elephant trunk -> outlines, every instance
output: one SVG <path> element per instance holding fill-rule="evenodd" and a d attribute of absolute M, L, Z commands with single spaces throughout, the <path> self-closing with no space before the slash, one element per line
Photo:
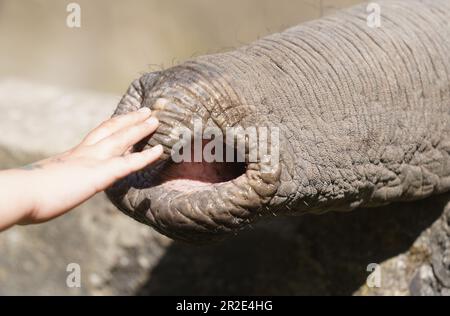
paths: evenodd
<path fill-rule="evenodd" d="M 159 73 L 148 74 L 133 83 L 119 105 L 116 115 L 148 105 L 162 123 L 157 133 L 141 145 L 145 147 L 161 143 L 165 148 L 165 155 L 158 165 L 132 175 L 116 184 L 106 193 L 122 211 L 174 238 L 192 241 L 206 241 L 240 229 L 261 215 L 284 213 L 297 214 L 308 212 L 317 213 L 333 210 L 347 211 L 360 206 L 375 206 L 392 202 L 418 199 L 450 190 L 450 26 L 450 1 L 413 0 L 409 1 L 380 1 L 382 26 L 376 28 L 368 27 L 366 6 L 358 6 L 325 18 L 298 26 L 227 53 L 200 57 Z M 194 132 L 196 120 L 224 131 L 230 127 L 280 129 L 276 143 L 280 155 L 267 161 L 262 154 L 250 161 L 247 150 L 261 145 L 243 132 L 237 134 L 245 143 L 244 163 L 200 163 L 200 169 L 191 164 L 175 164 L 171 155 L 178 139 L 177 131 L 182 127 Z"/>
<path fill-rule="evenodd" d="M 280 174 L 280 164 L 262 159 L 257 154 L 252 161 L 247 153 L 253 148 L 258 146 L 257 140 L 250 140 L 244 129 L 236 129 L 231 140 L 232 160 L 223 159 L 219 161 L 193 161 L 194 155 L 189 156 L 192 160 L 177 162 L 173 161 L 174 149 L 180 142 L 180 132 L 191 131 L 188 142 L 181 143 L 185 148 L 193 142 L 197 136 L 201 138 L 208 128 L 216 128 L 224 138 L 218 140 L 224 155 L 230 149 L 227 129 L 241 126 L 240 121 L 250 113 L 246 103 L 240 100 L 223 76 L 213 72 L 212 67 L 199 64 L 176 67 L 161 73 L 150 73 L 133 82 L 117 108 L 115 115 L 123 114 L 147 106 L 160 121 L 160 126 L 154 135 L 137 145 L 135 150 L 141 150 L 160 143 L 166 149 L 160 162 L 128 177 L 120 181 L 107 191 L 108 196 L 121 210 L 140 221 L 154 227 L 159 231 L 176 239 L 199 242 L 219 238 L 228 233 L 241 229 L 264 211 L 267 204 L 277 191 Z M 241 154 L 237 147 L 240 141 L 244 141 Z M 200 123 L 200 136 L 196 131 L 195 123 Z"/>

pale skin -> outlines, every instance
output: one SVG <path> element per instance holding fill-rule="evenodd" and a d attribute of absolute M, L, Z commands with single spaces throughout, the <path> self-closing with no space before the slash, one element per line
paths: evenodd
<path fill-rule="evenodd" d="M 132 146 L 155 131 L 159 124 L 157 119 L 151 116 L 151 110 L 143 107 L 141 110 L 109 119 L 90 132 L 79 145 L 59 155 L 16 169 L 0 171 L 0 232 L 16 224 L 32 224 L 48 221 L 67 212 L 96 194 L 104 190 L 118 180 L 149 165 L 160 157 L 163 151 L 161 145 L 139 152 L 131 152 Z"/>

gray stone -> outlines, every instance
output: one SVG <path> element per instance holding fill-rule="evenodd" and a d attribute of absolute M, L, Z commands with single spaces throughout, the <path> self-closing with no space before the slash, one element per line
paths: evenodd
<path fill-rule="evenodd" d="M 40 225 L 13 228 L 0 234 L 0 295 L 21 294 L 30 295 L 121 294 L 132 294 L 147 277 L 148 270 L 156 264 L 170 241 L 152 230 L 126 217 L 119 212 L 108 202 L 103 194 L 99 194 L 70 213 L 51 222 Z M 63 151 L 78 143 L 88 131 L 110 116 L 119 98 L 116 96 L 85 91 L 72 91 L 15 80 L 0 80 L 0 124 L 2 131 L 0 138 L 0 169 L 22 165 L 49 155 Z M 65 284 L 70 272 L 66 271 L 69 263 L 78 263 L 81 269 L 81 288 L 70 288 Z M 141 264 L 137 261 L 141 257 Z"/>
<path fill-rule="evenodd" d="M 13 228 L 0 234 L 0 295 L 21 294 L 101 295 L 108 294 L 135 294 L 142 295 L 165 294 L 303 295 L 317 294 L 322 295 L 449 295 L 448 280 L 449 231 L 448 226 L 450 206 L 443 212 L 450 199 L 448 194 L 410 203 L 395 204 L 381 208 L 359 209 L 349 213 L 331 213 L 318 216 L 279 218 L 264 222 L 222 242 L 201 246 L 172 242 L 149 228 L 133 221 L 119 212 L 100 194 L 72 212 L 46 224 Z M 18 166 L 69 148 L 80 140 L 86 132 L 110 115 L 119 97 L 84 91 L 73 91 L 13 80 L 1 80 L 0 85 L 0 126 L 0 168 Z M 380 263 L 382 279 L 381 288 L 370 288 L 365 284 L 369 273 L 366 267 L 371 263 Z M 78 263 L 81 268 L 81 288 L 68 288 L 65 282 L 69 274 L 66 270 L 69 263 Z"/>

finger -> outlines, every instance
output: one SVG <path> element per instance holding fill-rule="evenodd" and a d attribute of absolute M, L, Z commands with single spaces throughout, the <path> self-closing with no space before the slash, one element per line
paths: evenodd
<path fill-rule="evenodd" d="M 127 149 L 123 154 L 123 155 L 127 155 L 132 153 L 133 151 L 133 146 L 131 146 L 128 148 Z"/>
<path fill-rule="evenodd" d="M 116 116 L 104 122 L 88 134 L 82 142 L 82 145 L 91 145 L 95 144 L 118 131 L 124 128 L 140 123 L 149 118 L 151 114 L 151 110 L 147 107 L 143 107 L 137 111 L 131 112 L 127 114 Z"/>
<path fill-rule="evenodd" d="M 101 156 L 108 157 L 112 157 L 122 155 L 127 149 L 155 131 L 159 124 L 158 119 L 154 117 L 150 117 L 149 119 L 137 125 L 125 128 L 104 139 L 95 145 L 97 151 Z"/>
<path fill-rule="evenodd" d="M 162 155 L 163 151 L 162 145 L 158 145 L 150 149 L 145 150 L 141 152 L 129 154 L 129 155 L 120 157 L 116 157 L 108 161 L 104 166 L 105 167 L 101 172 L 108 177 L 106 181 L 102 182 L 99 190 L 103 190 L 113 184 L 117 180 L 142 169 L 154 162 Z"/>
<path fill-rule="evenodd" d="M 124 169 L 125 174 L 122 176 L 126 176 L 130 173 L 138 171 L 142 169 L 152 163 L 156 161 L 163 153 L 163 149 L 162 145 L 158 145 L 154 147 L 141 152 L 133 153 L 121 158 L 125 161 L 126 166 Z"/>

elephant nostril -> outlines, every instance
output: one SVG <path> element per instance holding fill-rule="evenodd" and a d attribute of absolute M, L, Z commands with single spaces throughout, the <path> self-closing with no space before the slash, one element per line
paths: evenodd
<path fill-rule="evenodd" d="M 247 166 L 246 162 L 236 161 L 239 156 L 236 149 L 230 147 L 222 143 L 220 144 L 221 148 L 215 147 L 212 153 L 205 153 L 205 149 L 208 144 L 208 140 L 203 140 L 201 148 L 202 154 L 202 160 L 196 160 L 195 157 L 199 157 L 198 153 L 194 152 L 195 145 L 193 140 L 190 147 L 191 151 L 191 155 L 186 155 L 187 159 L 183 161 L 177 162 L 170 161 L 159 171 L 158 180 L 153 183 L 156 185 L 164 184 L 168 190 L 172 190 L 187 191 L 219 183 L 227 182 L 239 177 L 246 172 Z M 224 154 L 218 159 L 213 161 L 204 159 L 204 155 L 209 154 L 217 154 L 215 150 L 219 150 Z M 232 161 L 226 159 L 228 152 L 228 157 L 234 157 Z"/>
<path fill-rule="evenodd" d="M 192 189 L 196 189 L 200 187 L 230 181 L 242 175 L 245 171 L 245 164 L 241 163 L 203 163 L 187 162 L 189 163 L 173 164 L 161 173 L 161 180 L 166 184 L 168 189 L 173 189 L 181 191 L 188 191 Z"/>

